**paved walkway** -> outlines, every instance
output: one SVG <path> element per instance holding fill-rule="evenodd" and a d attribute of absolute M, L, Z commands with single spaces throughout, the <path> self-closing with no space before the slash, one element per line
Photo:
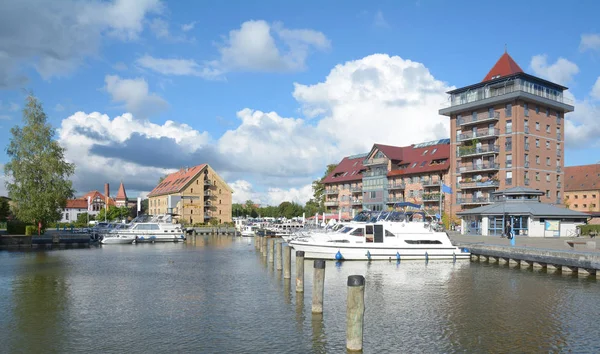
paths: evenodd
<path fill-rule="evenodd" d="M 528 247 L 541 249 L 560 250 L 576 250 L 568 245 L 564 242 L 573 240 L 585 242 L 588 241 L 596 241 L 596 248 L 592 249 L 586 248 L 585 245 L 577 246 L 577 251 L 594 252 L 600 253 L 600 238 L 580 237 L 554 237 L 550 238 L 538 237 L 516 236 L 515 241 L 515 246 L 520 247 Z M 496 236 L 480 236 L 464 235 L 454 232 L 448 232 L 449 237 L 453 243 L 459 243 L 463 245 L 471 243 L 474 244 L 484 244 L 495 245 L 510 246 L 510 240 Z"/>

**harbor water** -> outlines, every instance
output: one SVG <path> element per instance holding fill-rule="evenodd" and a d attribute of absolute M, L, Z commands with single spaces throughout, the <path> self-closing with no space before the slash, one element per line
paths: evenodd
<path fill-rule="evenodd" d="M 593 279 L 556 275 L 464 261 L 393 261 L 326 263 L 324 314 L 311 315 L 312 261 L 305 261 L 305 293 L 295 293 L 293 259 L 291 284 L 246 239 L 223 236 L 198 237 L 195 244 L 171 244 L 109 245 L 80 249 L 25 251 L 0 251 L 0 351 L 8 353 L 155 353 L 173 352 L 220 353 L 345 353 L 347 277 L 356 273 L 366 277 L 365 298 L 364 352 L 449 353 L 458 352 L 600 352 L 600 343 L 597 339 L 597 320 L 600 316 L 600 283 Z"/>

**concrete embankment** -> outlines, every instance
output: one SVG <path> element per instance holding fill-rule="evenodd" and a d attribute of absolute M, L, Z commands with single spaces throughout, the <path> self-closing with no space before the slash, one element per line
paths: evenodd
<path fill-rule="evenodd" d="M 64 247 L 90 247 L 91 241 L 89 234 L 65 234 L 53 233 L 39 236 L 13 235 L 0 235 L 0 249 L 22 249 L 41 248 Z"/>

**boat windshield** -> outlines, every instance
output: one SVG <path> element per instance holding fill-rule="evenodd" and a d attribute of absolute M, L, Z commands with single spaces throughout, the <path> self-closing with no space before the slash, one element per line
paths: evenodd
<path fill-rule="evenodd" d="M 341 233 L 347 233 L 354 229 L 353 227 L 345 227 L 340 230 L 338 231 Z"/>

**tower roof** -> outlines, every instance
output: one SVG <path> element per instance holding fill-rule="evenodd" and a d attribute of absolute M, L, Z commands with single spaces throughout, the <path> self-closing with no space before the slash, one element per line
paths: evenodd
<path fill-rule="evenodd" d="M 127 198 L 124 186 L 122 182 L 121 182 L 115 199 L 118 200 L 126 200 Z"/>
<path fill-rule="evenodd" d="M 524 72 L 508 53 L 504 51 L 504 53 L 484 78 L 482 82 L 488 81 L 499 77 L 503 77 L 512 75 L 518 73 L 522 73 Z"/>

